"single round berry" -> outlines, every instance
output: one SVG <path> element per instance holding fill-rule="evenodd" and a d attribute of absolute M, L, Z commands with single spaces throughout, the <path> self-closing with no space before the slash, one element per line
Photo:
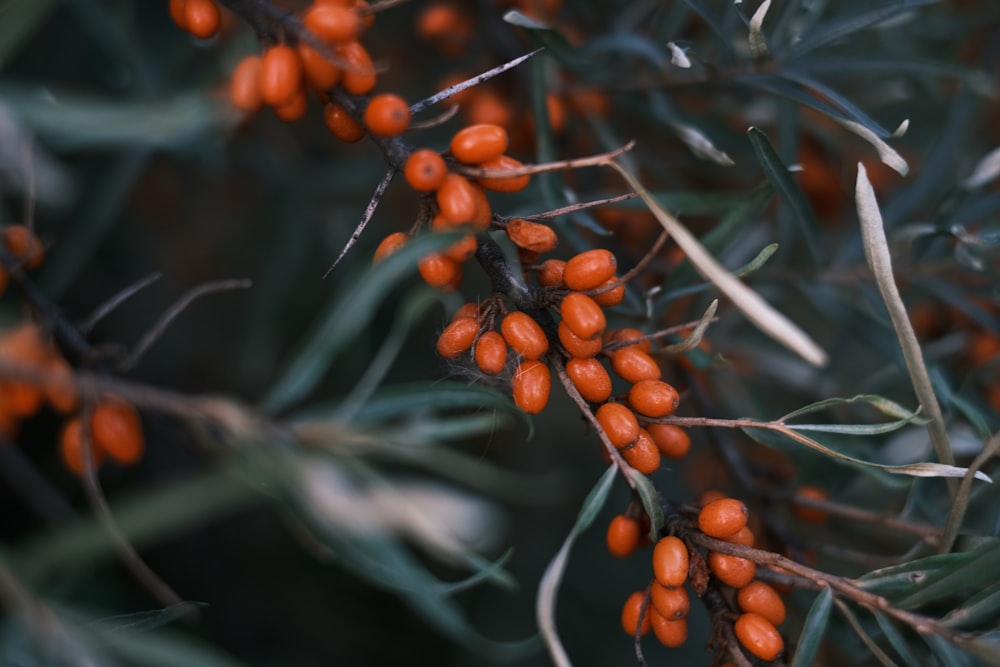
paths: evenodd
<path fill-rule="evenodd" d="M 674 587 L 667 587 L 654 580 L 651 586 L 651 601 L 658 614 L 669 620 L 678 620 L 687 616 L 690 609 L 690 600 L 688 592 L 683 585 Z"/>
<path fill-rule="evenodd" d="M 602 309 L 589 296 L 576 292 L 566 295 L 560 305 L 560 312 L 562 319 L 573 333 L 582 339 L 587 340 L 600 337 L 606 327 L 606 319 Z"/>
<path fill-rule="evenodd" d="M 619 558 L 629 557 L 638 547 L 641 537 L 641 526 L 639 521 L 628 515 L 620 514 L 613 518 L 608 527 L 606 537 L 607 547 L 610 553 Z"/>
<path fill-rule="evenodd" d="M 364 137 L 366 133 L 363 127 L 340 105 L 330 101 L 324 107 L 324 122 L 331 133 L 340 140 L 346 143 L 355 143 Z"/>
<path fill-rule="evenodd" d="M 87 469 L 83 442 L 82 423 L 80 418 L 73 418 L 65 423 L 60 434 L 60 452 L 63 462 L 69 470 L 78 475 L 84 475 Z M 103 460 L 104 452 L 94 446 L 91 441 L 91 452 L 90 456 L 93 470 L 97 470 Z"/>
<path fill-rule="evenodd" d="M 566 362 L 566 372 L 582 397 L 590 403 L 602 403 L 608 399 L 612 390 L 612 383 L 609 374 L 598 360 L 592 357 L 581 358 L 573 357 Z"/>
<path fill-rule="evenodd" d="M 436 200 L 442 215 L 453 225 L 471 224 L 477 216 L 478 204 L 476 190 L 466 177 L 456 173 L 447 173 L 444 178 L 436 193 Z"/>
<path fill-rule="evenodd" d="M 428 285 L 446 291 L 455 289 L 461 280 L 462 272 L 460 264 L 440 253 L 432 253 L 422 258 L 418 263 L 418 270 L 421 276 Z"/>
<path fill-rule="evenodd" d="M 659 380 L 641 380 L 633 385 L 629 390 L 628 397 L 629 402 L 636 411 L 645 416 L 655 418 L 663 417 L 672 414 L 679 405 L 679 395 L 675 388 L 668 384 Z"/>
<path fill-rule="evenodd" d="M 737 544 L 745 546 L 753 547 L 755 542 L 755 537 L 752 530 L 747 526 L 745 526 L 732 535 L 721 539 L 732 544 Z"/>
<path fill-rule="evenodd" d="M 617 266 L 616 259 L 610 251 L 603 249 L 595 249 L 580 253 L 568 260 L 564 271 L 563 280 L 568 288 L 575 291 L 584 291 L 596 288 L 614 276 Z"/>
<path fill-rule="evenodd" d="M 326 3 L 322 4 L 318 3 L 310 7 L 303 16 L 303 23 L 307 29 L 322 41 L 332 44 L 341 44 L 350 42 L 357 39 L 362 30 L 362 22 L 356 10 L 350 6 Z"/>
<path fill-rule="evenodd" d="M 741 609 L 745 612 L 757 613 L 773 625 L 778 627 L 786 618 L 786 609 L 781 597 L 773 587 L 761 580 L 754 580 L 737 592 L 737 601 Z"/>
<path fill-rule="evenodd" d="M 473 302 L 469 302 L 462 305 L 452 316 L 452 321 L 464 318 L 469 318 L 478 319 L 480 315 L 480 307 L 478 303 Z"/>
<path fill-rule="evenodd" d="M 172 20 L 176 26 L 186 31 L 188 31 L 186 14 L 185 10 L 186 6 L 186 0 L 169 0 L 169 11 Z"/>
<path fill-rule="evenodd" d="M 532 252 L 541 253 L 549 252 L 555 248 L 558 243 L 557 235 L 552 228 L 546 225 L 517 218 L 508 223 L 505 230 L 511 241 L 518 247 Z"/>
<path fill-rule="evenodd" d="M 279 107 L 292 101 L 300 91 L 302 83 L 302 66 L 297 52 L 286 44 L 277 44 L 266 51 L 262 59 L 260 75 L 260 87 L 263 101 L 270 106 Z"/>
<path fill-rule="evenodd" d="M 548 341 L 543 330 L 533 318 L 521 311 L 514 311 L 507 314 L 501 322 L 501 334 L 509 346 L 526 359 L 532 360 L 539 359 L 548 351 Z"/>
<path fill-rule="evenodd" d="M 623 301 L 625 294 L 625 287 L 624 283 L 618 283 L 618 278 L 611 277 L 597 289 L 603 289 L 616 285 L 600 293 L 591 295 L 595 302 L 602 307 L 611 307 L 616 306 Z"/>
<path fill-rule="evenodd" d="M 450 149 L 455 158 L 461 162 L 468 164 L 479 164 L 500 156 L 506 151 L 509 141 L 507 131 L 502 127 L 495 124 L 481 123 L 468 126 L 457 132 L 453 137 L 450 143 Z"/>
<path fill-rule="evenodd" d="M 703 506 L 698 515 L 698 527 L 704 534 L 717 538 L 725 538 L 737 532 L 747 524 L 748 516 L 748 511 L 745 504 L 740 500 L 732 498 L 722 498 L 713 501 Z"/>
<path fill-rule="evenodd" d="M 707 562 L 712 573 L 724 584 L 738 589 L 747 585 L 753 580 L 756 573 L 756 566 L 753 561 L 719 552 L 711 551 L 708 555 Z"/>
<path fill-rule="evenodd" d="M 340 80 L 341 72 L 335 63 L 306 42 L 300 41 L 296 48 L 302 63 L 304 76 L 309 85 L 320 91 L 328 91 L 335 87 Z"/>
<path fill-rule="evenodd" d="M 657 541 L 653 551 L 652 562 L 655 579 L 663 586 L 670 587 L 682 586 L 688 577 L 689 563 L 689 553 L 686 545 L 681 539 L 675 536 L 666 536 Z"/>
<path fill-rule="evenodd" d="M 409 106 L 403 98 L 397 95 L 389 93 L 384 93 L 372 97 L 363 114 L 364 123 L 372 133 L 378 136 L 386 137 L 399 135 L 409 126 L 411 115 Z"/>
<path fill-rule="evenodd" d="M 735 634 L 740 643 L 753 655 L 763 660 L 770 661 L 778 657 L 784 649 L 783 640 L 773 624 L 758 614 L 752 613 L 744 613 L 737 620 L 734 625 Z"/>
<path fill-rule="evenodd" d="M 542 411 L 547 403 L 551 390 L 551 374 L 548 366 L 540 361 L 526 359 L 519 364 L 512 377 L 512 393 L 516 405 L 525 412 L 531 414 L 536 414 Z"/>
<path fill-rule="evenodd" d="M 507 193 L 518 192 L 527 187 L 530 182 L 530 175 L 525 174 L 520 176 L 492 177 L 485 177 L 477 179 L 484 188 L 494 191 Z M 511 170 L 525 166 L 521 162 L 507 155 L 500 155 L 480 163 L 481 168 L 492 170 Z"/>
<path fill-rule="evenodd" d="M 467 234 L 454 243 L 445 248 L 442 252 L 445 256 L 454 261 L 460 263 L 470 260 L 474 256 L 478 246 L 478 241 L 474 234 Z"/>
<path fill-rule="evenodd" d="M 429 192 L 437 190 L 442 184 L 448 172 L 447 165 L 439 153 L 430 149 L 418 149 L 409 156 L 404 166 L 404 176 L 408 184 L 414 189 L 421 192 Z"/>
<path fill-rule="evenodd" d="M 639 434 L 639 425 L 634 413 L 627 407 L 620 403 L 605 403 L 599 407 L 594 415 L 610 441 L 617 448 L 621 448 L 634 442 Z"/>
<path fill-rule="evenodd" d="M 358 41 L 352 41 L 337 47 L 335 54 L 343 61 L 341 81 L 341 85 L 349 94 L 357 96 L 368 94 L 375 86 L 377 79 L 374 65 L 366 49 Z"/>
<path fill-rule="evenodd" d="M 145 442 L 139 414 L 131 404 L 121 399 L 113 398 L 100 402 L 93 411 L 91 418 L 91 425 L 94 447 L 102 451 L 119 463 L 130 464 L 137 462 L 141 457 L 145 449 Z"/>
<path fill-rule="evenodd" d="M 374 254 L 373 263 L 377 264 L 393 253 L 403 247 L 409 240 L 409 236 L 403 232 L 395 232 L 388 235 L 378 246 Z"/>
<path fill-rule="evenodd" d="M 230 99 L 233 105 L 238 109 L 249 112 L 257 111 L 262 105 L 263 101 L 260 84 L 262 79 L 260 75 L 262 59 L 257 55 L 251 55 L 242 59 L 234 69 L 230 81 Z"/>
<path fill-rule="evenodd" d="M 647 428 L 655 444 L 662 455 L 675 460 L 683 458 L 691 448 L 691 438 L 685 430 L 673 424 L 649 424 Z"/>
<path fill-rule="evenodd" d="M 471 348 L 479 331 L 479 325 L 476 319 L 462 318 L 452 322 L 443 330 L 438 339 L 436 346 L 438 354 L 447 359 L 454 359 Z"/>
<path fill-rule="evenodd" d="M 792 513 L 798 518 L 804 521 L 812 523 L 824 523 L 829 517 L 829 513 L 823 510 L 796 504 L 792 504 Z M 796 497 L 817 500 L 828 500 L 828 494 L 823 490 L 817 487 L 805 485 L 799 487 L 795 493 Z"/>
<path fill-rule="evenodd" d="M 507 358 L 507 345 L 502 336 L 494 331 L 487 331 L 481 335 L 476 343 L 474 352 L 477 365 L 482 372 L 491 375 L 496 375 L 502 372 L 506 364 Z"/>
<path fill-rule="evenodd" d="M 579 337 L 569 329 L 565 322 L 560 321 L 557 330 L 559 339 L 566 351 L 573 357 L 580 358 L 584 358 L 596 356 L 602 350 L 603 344 L 600 338 L 586 340 Z"/>
<path fill-rule="evenodd" d="M 608 330 L 606 339 L 609 344 L 624 343 L 628 341 L 638 341 L 630 345 L 624 345 L 615 349 L 615 351 L 632 348 L 637 349 L 648 354 L 652 352 L 652 341 L 646 338 L 644 333 L 634 328 L 625 328 L 621 329 Z"/>
<path fill-rule="evenodd" d="M 621 621 L 623 630 L 630 636 L 640 635 L 644 635 L 648 633 L 651 627 L 651 610 L 647 603 L 645 611 L 643 608 L 646 598 L 644 591 L 634 591 L 627 599 L 622 610 Z"/>
<path fill-rule="evenodd" d="M 540 285 L 548 287 L 557 286 L 563 284 L 563 275 L 566 262 L 556 259 L 551 259 L 545 261 L 537 267 L 537 278 Z"/>
<path fill-rule="evenodd" d="M 71 414 L 79 408 L 80 400 L 79 392 L 72 383 L 73 371 L 64 358 L 58 355 L 53 355 L 44 364 L 48 378 L 44 386 L 44 393 L 45 399 L 54 410 L 62 414 Z"/>
<path fill-rule="evenodd" d="M 283 104 L 273 108 L 276 117 L 285 122 L 293 122 L 303 117 L 307 110 L 307 97 L 304 89 L 299 88 L 291 100 Z"/>
<path fill-rule="evenodd" d="M 628 347 L 611 353 L 611 362 L 612 370 L 625 381 L 633 384 L 646 380 L 656 380 L 660 379 L 662 372 L 656 361 L 648 354 L 642 351 L 637 347 Z"/>
<path fill-rule="evenodd" d="M 218 31 L 221 25 L 221 14 L 217 5 L 211 0 L 186 0 L 184 11 L 187 30 L 193 35 L 201 39 L 207 39 L 213 37 Z"/>
<path fill-rule="evenodd" d="M 647 475 L 655 473 L 660 468 L 661 460 L 660 452 L 645 429 L 640 428 L 639 435 L 635 442 L 621 450 L 622 455 L 632 468 L 641 473 Z"/>
<path fill-rule="evenodd" d="M 31 229 L 24 225 L 14 224 L 3 229 L 3 243 L 8 253 L 17 261 L 23 264 L 26 269 L 34 269 L 41 265 L 44 258 L 44 248 L 41 242 Z"/>
<path fill-rule="evenodd" d="M 688 630 L 687 619 L 683 618 L 675 620 L 671 620 L 664 617 L 653 608 L 651 616 L 651 626 L 655 636 L 665 646 L 671 648 L 675 648 L 683 645 L 687 638 Z"/>

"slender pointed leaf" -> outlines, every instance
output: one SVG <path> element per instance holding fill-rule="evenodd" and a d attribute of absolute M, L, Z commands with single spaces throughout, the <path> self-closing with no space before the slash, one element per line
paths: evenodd
<path fill-rule="evenodd" d="M 819 593 L 810 608 L 803 625 L 792 662 L 790 667 L 807 667 L 811 666 L 826 632 L 833 601 L 833 592 L 826 586 Z"/>
<path fill-rule="evenodd" d="M 877 623 L 889 642 L 897 653 L 908 667 L 922 667 L 922 663 L 919 658 L 915 655 L 906 640 L 888 617 L 883 613 L 879 611 L 874 612 Z"/>
<path fill-rule="evenodd" d="M 959 607 L 953 610 L 943 619 L 943 623 L 949 627 L 958 628 L 974 627 L 980 624 L 996 619 L 1000 611 L 1000 581 L 984 589 L 971 597 Z"/>

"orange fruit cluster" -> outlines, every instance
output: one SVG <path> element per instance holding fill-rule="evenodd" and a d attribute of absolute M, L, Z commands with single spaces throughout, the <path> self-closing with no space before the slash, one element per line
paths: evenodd
<path fill-rule="evenodd" d="M 18 224 L 5 226 L 2 233 L 2 242 L 5 250 L 13 263 L 29 270 L 39 268 L 44 258 L 45 251 L 41 242 L 33 232 L 26 226 Z M 10 279 L 8 267 L 0 263 L 0 296 L 5 292 Z"/>
<path fill-rule="evenodd" d="M 689 553 L 686 544 L 678 537 L 670 535 L 659 539 L 653 549 L 652 561 L 654 577 L 650 584 L 645 613 L 640 621 L 640 610 L 647 597 L 643 591 L 634 591 L 627 600 L 622 615 L 622 627 L 630 635 L 638 633 L 644 635 L 651 629 L 662 644 L 672 648 L 682 645 L 686 640 L 688 632 L 687 617 L 690 607 L 690 598 L 685 586 L 689 570 Z"/>
<path fill-rule="evenodd" d="M 68 469 L 79 475 L 86 474 L 86 458 L 85 441 L 90 443 L 90 455 L 94 471 L 100 466 L 105 456 L 122 465 L 130 465 L 139 461 L 146 449 L 140 416 L 132 405 L 120 397 L 110 396 L 100 400 L 90 414 L 89 434 L 84 438 L 82 417 L 74 416 L 64 424 L 60 438 L 60 449 L 63 460 Z"/>
<path fill-rule="evenodd" d="M 58 413 L 69 414 L 79 406 L 79 398 L 69 379 L 73 371 L 53 343 L 33 324 L 24 324 L 0 333 L 0 362 L 43 372 L 51 379 L 43 384 L 27 380 L 0 377 L 0 434 L 9 437 L 13 437 L 22 421 L 33 416 L 46 404 Z"/>

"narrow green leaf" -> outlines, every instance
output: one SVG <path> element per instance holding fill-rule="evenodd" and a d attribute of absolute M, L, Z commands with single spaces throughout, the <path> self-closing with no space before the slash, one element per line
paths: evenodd
<path fill-rule="evenodd" d="M 848 605 L 841 600 L 835 598 L 834 602 L 841 614 L 847 621 L 849 626 L 879 663 L 886 667 L 897 667 L 896 663 L 882 650 L 862 625 Z"/>
<path fill-rule="evenodd" d="M 168 625 L 176 621 L 193 608 L 203 608 L 209 606 L 205 603 L 184 601 L 164 608 L 100 618 L 89 623 L 88 627 L 102 634 L 106 634 L 123 632 L 132 633 L 145 632 Z"/>
<path fill-rule="evenodd" d="M 995 631 L 987 634 L 961 637 L 956 640 L 959 646 L 982 661 L 982 664 L 989 665 L 1000 665 L 1000 633 Z"/>
<path fill-rule="evenodd" d="M 873 424 L 793 424 L 788 427 L 798 431 L 808 431 L 857 435 L 875 435 L 891 432 L 913 423 L 927 423 L 925 419 L 921 422 L 915 414 L 914 416 L 892 422 Z"/>
<path fill-rule="evenodd" d="M 977 552 L 960 552 L 935 555 L 872 571 L 855 580 L 855 584 L 868 591 L 890 599 L 898 599 L 913 592 L 930 581 L 940 577 L 940 573 L 955 570 L 965 565 L 976 557 Z"/>
<path fill-rule="evenodd" d="M 718 300 L 714 299 L 711 303 L 691 333 L 684 341 L 664 347 L 663 352 L 668 355 L 674 355 L 686 353 L 696 348 L 700 343 L 707 329 L 715 315 L 718 305 Z"/>
<path fill-rule="evenodd" d="M 915 608 L 927 603 L 954 595 L 1000 580 L 1000 541 L 995 541 L 988 548 L 977 550 L 977 555 L 969 563 L 953 570 L 947 570 L 930 579 L 915 592 L 897 601 L 897 606 L 904 608 Z"/>
<path fill-rule="evenodd" d="M 826 586 L 819 593 L 810 608 L 803 625 L 792 662 L 790 667 L 807 667 L 811 666 L 826 632 L 833 601 L 833 592 Z"/>
<path fill-rule="evenodd" d="M 779 421 L 786 422 L 798 416 L 818 412 L 832 407 L 856 403 L 864 403 L 870 405 L 881 413 L 899 419 L 910 419 L 917 415 L 900 404 L 877 394 L 861 394 L 849 398 L 835 397 L 815 402 L 786 414 Z"/>
<path fill-rule="evenodd" d="M 650 519 L 650 530 L 649 535 L 651 540 L 655 542 L 663 526 L 664 520 L 664 516 L 659 494 L 654 484 L 645 476 L 638 472 L 634 472 L 634 478 L 636 482 L 636 490 Z"/>
<path fill-rule="evenodd" d="M 477 586 L 488 581 L 499 582 L 508 582 L 515 585 L 512 587 L 516 589 L 516 583 L 504 569 L 505 565 L 510 561 L 514 553 L 514 548 L 510 548 L 495 561 L 491 562 L 471 553 L 474 558 L 470 561 L 476 568 L 475 573 L 463 581 L 448 583 L 441 586 L 442 595 L 450 596 Z"/>
<path fill-rule="evenodd" d="M 610 33 L 595 38 L 588 42 L 581 50 L 581 55 L 586 58 L 595 59 L 606 54 L 611 54 L 615 56 L 626 55 L 631 55 L 646 61 L 659 70 L 669 69 L 670 59 L 666 51 L 658 44 L 635 33 Z"/>
<path fill-rule="evenodd" d="M 946 625 L 955 628 L 967 628 L 976 626 L 996 619 L 1000 611 L 1000 581 L 988 587 L 971 597 L 959 607 L 949 612 L 942 622 Z"/>
<path fill-rule="evenodd" d="M 764 170 L 768 180 L 777 191 L 782 199 L 790 208 L 794 220 L 801 232 L 814 261 L 820 256 L 819 243 L 815 233 L 816 221 L 814 213 L 801 188 L 777 153 L 766 134 L 755 127 L 751 127 L 747 133 L 758 160 Z"/>
<path fill-rule="evenodd" d="M 908 667 L 922 667 L 922 663 L 918 657 L 914 654 L 907 641 L 892 623 L 892 621 L 883 613 L 879 611 L 874 612 L 877 623 L 889 642 L 897 653 Z"/>
<path fill-rule="evenodd" d="M 562 32 L 553 26 L 527 16 L 517 10 L 508 10 L 503 16 L 504 21 L 522 29 L 533 43 L 539 47 L 545 48 L 547 53 L 554 57 L 564 64 L 571 67 L 578 66 L 584 62 L 579 56 L 576 50 Z"/>

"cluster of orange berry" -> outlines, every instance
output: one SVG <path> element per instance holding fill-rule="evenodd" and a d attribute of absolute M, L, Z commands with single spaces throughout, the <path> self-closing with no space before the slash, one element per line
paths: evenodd
<path fill-rule="evenodd" d="M 26 226 L 15 223 L 4 228 L 2 234 L 2 242 L 5 250 L 9 255 L 11 260 L 26 269 L 34 269 L 40 266 L 44 258 L 44 248 L 42 243 L 32 231 Z M 10 279 L 8 268 L 0 263 L 0 296 L 5 292 Z"/>
<path fill-rule="evenodd" d="M 660 642 L 669 647 L 679 647 L 687 638 L 687 616 L 690 606 L 690 600 L 685 584 L 688 580 L 690 565 L 689 546 L 679 537 L 669 534 L 656 542 L 652 553 L 653 578 L 647 591 L 635 591 L 628 598 L 622 610 L 622 627 L 628 635 L 645 634 L 651 629 Z M 740 610 L 734 624 L 736 638 L 752 655 L 764 660 L 774 660 L 784 650 L 784 642 L 776 627 L 784 621 L 786 613 L 785 606 L 779 594 L 772 586 L 756 578 L 756 564 L 750 560 L 709 550 L 706 561 L 718 585 L 735 590 L 735 601 Z M 734 498 L 720 497 L 703 504 L 697 518 L 697 528 L 706 535 L 735 544 L 753 546 L 755 536 L 747 525 L 748 512 L 744 503 Z M 616 556 L 623 557 L 632 554 L 641 542 L 641 521 L 628 515 L 618 515 L 610 523 L 607 536 L 609 550 Z"/>

